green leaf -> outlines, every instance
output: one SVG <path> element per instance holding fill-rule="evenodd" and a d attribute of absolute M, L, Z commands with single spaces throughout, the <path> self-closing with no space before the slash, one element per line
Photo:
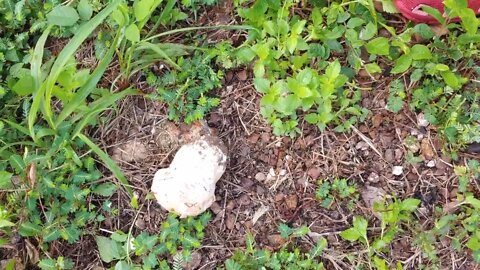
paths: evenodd
<path fill-rule="evenodd" d="M 117 231 L 112 234 L 111 235 L 111 239 L 112 239 L 117 242 L 121 242 L 121 243 L 126 241 L 128 239 L 128 235 L 121 231 Z"/>
<path fill-rule="evenodd" d="M 430 26 L 426 24 L 422 23 L 414 26 L 414 31 L 419 34 L 422 38 L 426 39 L 430 39 L 434 37 L 435 35 L 435 34 Z"/>
<path fill-rule="evenodd" d="M 21 156 L 17 154 L 14 154 L 9 157 L 9 163 L 11 167 L 15 170 L 15 172 L 19 174 L 25 171 L 26 166 L 25 162 Z"/>
<path fill-rule="evenodd" d="M 480 239 L 474 235 L 469 240 L 465 245 L 465 246 L 474 251 L 479 250 L 480 250 Z"/>
<path fill-rule="evenodd" d="M 92 192 L 95 194 L 102 195 L 100 196 L 108 197 L 114 194 L 118 188 L 117 187 L 115 184 L 111 183 L 105 183 L 98 185 Z"/>
<path fill-rule="evenodd" d="M 90 34 L 94 31 L 96 27 L 106 19 L 112 11 L 116 9 L 118 5 L 123 1 L 119 0 L 113 0 L 110 4 L 90 20 L 78 28 L 75 35 L 70 40 L 66 46 L 62 50 L 56 59 L 50 71 L 50 73 L 46 81 L 40 88 L 34 97 L 28 117 L 28 125 L 32 138 L 36 139 L 34 129 L 33 127 L 37 118 L 37 114 L 42 103 L 44 104 L 44 116 L 48 123 L 53 127 L 53 113 L 51 107 L 51 99 L 55 84 L 62 71 L 77 49 Z"/>
<path fill-rule="evenodd" d="M 56 261 L 54 259 L 46 258 L 41 260 L 40 260 L 38 264 L 38 268 L 39 266 L 41 270 L 55 270 L 57 269 L 56 265 Z"/>
<path fill-rule="evenodd" d="M 105 163 L 106 166 L 120 182 L 124 187 L 129 195 L 130 196 L 134 198 L 132 189 L 128 183 L 128 181 L 118 166 L 111 158 L 86 136 L 82 134 L 77 135 L 84 143 L 88 145 L 93 152 L 99 156 L 101 160 Z"/>
<path fill-rule="evenodd" d="M 50 12 L 46 15 L 48 22 L 54 25 L 61 26 L 71 26 L 75 24 L 78 20 L 79 16 L 77 12 L 73 7 L 67 6 L 57 6 Z"/>
<path fill-rule="evenodd" d="M 140 32 L 136 24 L 133 23 L 129 26 L 128 26 L 125 32 L 125 35 L 127 39 L 133 42 L 139 42 L 140 40 Z"/>
<path fill-rule="evenodd" d="M 307 98 L 311 96 L 312 95 L 312 91 L 307 87 L 301 84 L 298 80 L 291 78 L 289 78 L 287 84 L 290 91 L 300 98 Z"/>
<path fill-rule="evenodd" d="M 442 13 L 437 9 L 426 5 L 424 5 L 420 8 L 424 11 L 436 19 L 440 24 L 445 25 L 445 18 L 444 18 Z"/>
<path fill-rule="evenodd" d="M 355 241 L 361 238 L 365 240 L 367 239 L 367 233 L 368 221 L 364 218 L 360 216 L 355 216 L 353 219 L 353 227 L 344 231 L 340 233 L 340 236 L 346 240 L 351 241 Z"/>
<path fill-rule="evenodd" d="M 291 54 L 293 54 L 295 50 L 298 43 L 298 36 L 294 35 L 292 35 L 288 37 L 286 41 L 286 46 L 288 50 Z"/>
<path fill-rule="evenodd" d="M 292 228 L 291 228 L 287 225 L 283 223 L 280 223 L 278 227 L 278 231 L 279 231 L 282 238 L 287 239 L 288 239 L 291 234 L 292 234 L 293 230 Z"/>
<path fill-rule="evenodd" d="M 100 257 L 104 262 L 108 263 L 112 261 L 117 259 L 121 259 L 120 250 L 121 248 L 117 242 L 109 238 L 102 236 L 97 236 L 95 237 Z"/>
<path fill-rule="evenodd" d="M 33 77 L 29 74 L 25 74 L 13 85 L 12 90 L 18 95 L 23 96 L 32 94 L 35 90 L 34 85 L 34 81 Z"/>
<path fill-rule="evenodd" d="M 150 11 L 154 3 L 154 0 L 138 0 L 134 6 L 134 13 L 137 21 L 139 21 L 139 22 L 145 19 L 150 13 Z"/>
<path fill-rule="evenodd" d="M 325 75 L 330 79 L 335 79 L 340 75 L 341 67 L 340 63 L 338 60 L 334 60 L 336 61 L 330 63 L 328 67 L 327 67 L 325 71 Z"/>
<path fill-rule="evenodd" d="M 393 0 L 380 0 L 381 4 L 382 2 L 382 7 L 383 11 L 387 12 L 388 13 L 398 13 L 398 9 L 396 7 Z"/>
<path fill-rule="evenodd" d="M 88 0 L 80 0 L 80 2 L 78 4 L 77 8 L 79 15 L 82 20 L 87 21 L 92 17 L 93 11 L 93 10 Z"/>
<path fill-rule="evenodd" d="M 369 22 L 364 29 L 362 29 L 359 36 L 361 40 L 369 40 L 374 37 L 377 33 L 377 26 L 375 23 L 371 22 Z"/>
<path fill-rule="evenodd" d="M 390 47 L 388 38 L 383 37 L 379 37 L 370 41 L 366 44 L 366 48 L 367 50 L 370 54 L 383 55 L 389 55 L 390 51 Z"/>
<path fill-rule="evenodd" d="M 124 13 L 119 9 L 117 9 L 113 11 L 111 15 L 112 19 L 120 26 L 123 26 L 125 23 L 126 22 Z"/>
<path fill-rule="evenodd" d="M 8 189 L 12 188 L 11 178 L 13 175 L 14 174 L 4 171 L 0 171 L 0 190 L 4 189 Z"/>
<path fill-rule="evenodd" d="M 226 259 L 225 265 L 225 269 L 228 270 L 243 270 L 243 267 L 238 263 L 232 259 L 228 259 L 227 261 Z"/>
<path fill-rule="evenodd" d="M 447 70 L 449 71 L 444 71 L 440 73 L 442 77 L 446 84 L 454 89 L 459 89 L 461 85 L 460 82 L 454 72 Z"/>
<path fill-rule="evenodd" d="M 19 231 L 18 231 L 21 236 L 28 237 L 36 236 L 40 234 L 41 232 L 41 227 L 38 225 L 34 224 L 30 222 L 25 222 L 20 225 Z"/>
<path fill-rule="evenodd" d="M 343 239 L 353 242 L 353 241 L 357 241 L 361 236 L 361 234 L 355 228 L 351 228 L 341 232 L 340 235 Z"/>
<path fill-rule="evenodd" d="M 387 101 L 387 108 L 392 111 L 392 112 L 397 113 L 402 109 L 404 104 L 402 98 L 398 96 L 390 96 Z"/>
<path fill-rule="evenodd" d="M 63 109 L 55 121 L 55 127 L 57 127 L 68 117 L 85 102 L 86 99 L 93 90 L 95 89 L 98 82 L 102 77 L 103 74 L 112 60 L 116 47 L 117 46 L 111 46 L 90 76 L 88 78 L 85 84 L 79 89 L 76 92 L 72 99 L 72 101 L 64 105 Z M 113 44 L 116 44 L 119 34 L 115 38 Z"/>
<path fill-rule="evenodd" d="M 10 220 L 0 219 L 0 228 L 11 227 L 15 226 L 15 224 L 9 221 Z"/>
<path fill-rule="evenodd" d="M 401 210 L 408 211 L 408 212 L 412 212 L 416 210 L 419 205 L 421 201 L 417 199 L 411 198 L 409 198 L 403 201 L 402 200 L 401 206 Z"/>
<path fill-rule="evenodd" d="M 413 60 L 425 60 L 432 59 L 433 56 L 432 55 L 428 47 L 424 45 L 420 44 L 417 44 L 413 46 L 410 51 L 410 56 L 411 56 Z"/>
<path fill-rule="evenodd" d="M 410 67 L 412 63 L 412 58 L 410 55 L 406 54 L 398 58 L 396 62 L 395 61 L 395 65 L 391 71 L 392 74 L 397 74 L 402 73 L 408 70 Z"/>
<path fill-rule="evenodd" d="M 321 254 L 326 247 L 327 249 L 328 244 L 327 240 L 323 237 L 321 237 L 320 240 L 318 240 L 317 244 L 313 247 L 309 254 L 311 259 L 315 258 L 321 255 Z"/>
<path fill-rule="evenodd" d="M 114 270 L 129 270 L 133 269 L 133 267 L 125 261 L 118 261 L 115 266 Z"/>
<path fill-rule="evenodd" d="M 368 73 L 372 74 L 377 73 L 381 73 L 382 71 L 382 70 L 378 64 L 376 63 L 370 63 L 365 65 L 365 69 L 366 69 Z"/>

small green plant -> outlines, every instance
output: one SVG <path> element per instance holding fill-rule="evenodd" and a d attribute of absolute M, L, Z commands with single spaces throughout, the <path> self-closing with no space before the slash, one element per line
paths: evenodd
<path fill-rule="evenodd" d="M 359 242 L 366 246 L 367 262 L 370 267 L 373 265 L 376 269 L 383 270 L 389 269 L 387 262 L 382 258 L 386 257 L 381 253 L 385 252 L 389 252 L 388 247 L 396 237 L 398 233 L 402 231 L 402 226 L 406 223 L 410 222 L 412 213 L 415 211 L 420 203 L 420 200 L 410 198 L 402 201 L 400 200 L 394 200 L 390 202 L 375 203 L 374 208 L 381 221 L 381 233 L 378 237 L 370 236 L 368 234 L 368 222 L 364 217 L 358 216 L 353 217 L 352 227 L 341 232 L 340 235 L 342 238 L 351 242 Z M 402 265 L 399 261 L 396 265 L 396 269 L 402 269 Z"/>
<path fill-rule="evenodd" d="M 458 178 L 458 184 L 457 203 L 449 209 L 443 209 L 439 208 L 435 213 L 437 217 L 433 228 L 420 233 L 414 244 L 421 249 L 425 257 L 429 259 L 434 264 L 438 264 L 439 260 L 436 245 L 439 241 L 443 241 L 448 238 L 451 242 L 451 246 L 454 252 L 463 253 L 467 250 L 471 252 L 473 259 L 480 264 L 480 236 L 477 229 L 480 225 L 480 200 L 472 193 L 478 191 L 477 187 L 474 183 L 480 176 L 480 166 L 478 161 L 474 160 L 470 160 L 465 166 L 455 166 L 455 172 Z"/>
<path fill-rule="evenodd" d="M 330 181 L 323 180 L 318 183 L 319 186 L 317 190 L 316 195 L 317 199 L 320 200 L 322 207 L 326 208 L 330 208 L 333 203 L 336 200 L 340 201 L 349 197 L 356 197 L 355 195 L 357 192 L 355 184 L 350 184 L 347 179 L 342 178 L 340 179 L 334 179 L 332 184 Z"/>
<path fill-rule="evenodd" d="M 157 93 L 151 95 L 151 98 L 160 100 L 168 104 L 168 116 L 170 120 L 178 121 L 182 120 L 188 124 L 197 120 L 203 119 L 206 113 L 220 104 L 219 98 L 212 98 L 207 96 L 208 92 L 221 86 L 220 82 L 223 76 L 222 72 L 216 71 L 212 68 L 212 56 L 197 50 L 191 58 L 186 58 L 182 57 L 178 58 L 177 63 L 180 69 L 171 70 L 157 77 L 151 70 L 146 78 L 149 85 L 157 89 Z"/>
<path fill-rule="evenodd" d="M 332 3 L 329 8 L 314 7 L 309 18 L 302 19 L 291 11 L 299 2 L 291 0 L 280 2 L 274 2 L 263 0 L 258 0 L 249 8 L 239 9 L 239 14 L 250 24 L 255 27 L 257 31 L 250 31 L 249 40 L 254 44 L 245 46 L 238 51 L 239 57 L 248 61 L 256 60 L 253 68 L 254 76 L 254 85 L 257 91 L 263 95 L 261 102 L 261 113 L 273 127 L 274 135 L 287 135 L 293 137 L 301 131 L 298 125 L 304 119 L 309 123 L 317 126 L 323 131 L 328 124 L 335 124 L 336 130 L 340 132 L 345 130 L 355 123 L 364 119 L 368 112 L 356 104 L 360 98 L 360 92 L 347 82 L 353 77 L 351 70 L 343 68 L 339 60 L 328 61 L 333 52 L 342 52 L 343 48 L 338 40 L 345 34 L 353 47 L 359 34 L 347 35 L 345 26 L 336 25 L 335 21 L 347 19 L 349 14 L 340 3 Z M 367 18 L 371 19 L 371 10 L 368 5 L 359 7 L 359 11 L 368 14 Z M 360 59 L 355 53 L 349 53 L 348 59 L 354 62 Z M 375 24 L 370 22 L 368 27 L 374 36 L 376 30 Z M 355 66 L 360 68 L 363 63 L 357 61 Z M 366 22 L 362 20 L 356 24 L 360 26 Z M 351 51 L 359 52 L 361 48 L 357 48 Z M 325 22 L 324 16 L 328 17 Z"/>
<path fill-rule="evenodd" d="M 134 267 L 140 267 L 143 269 L 171 269 L 166 259 L 158 260 L 159 255 L 165 257 L 169 255 L 173 256 L 175 261 L 173 269 L 179 269 L 181 262 L 190 260 L 192 251 L 200 247 L 204 234 L 203 230 L 211 218 L 210 214 L 206 213 L 197 218 L 190 217 L 186 219 L 180 220 L 174 215 L 168 215 L 167 220 L 162 223 L 159 235 L 151 235 L 145 231 L 134 237 L 129 234 L 119 231 L 112 233 L 110 237 L 100 236 L 96 236 L 96 241 L 101 259 L 107 263 L 116 262 L 114 267 L 128 267 L 124 269 L 131 269 Z M 133 257 L 140 258 L 142 263 L 133 263 L 140 260 L 132 260 Z"/>
<path fill-rule="evenodd" d="M 60 256 L 55 260 L 56 259 L 47 258 L 40 260 L 39 264 L 38 265 L 41 270 L 62 270 L 73 269 L 74 265 L 73 261 Z"/>
<path fill-rule="evenodd" d="M 326 238 L 321 238 L 313 248 L 309 252 L 305 253 L 296 248 L 293 249 L 293 251 L 289 251 L 288 247 L 282 247 L 278 252 L 272 252 L 268 250 L 255 248 L 255 244 L 253 236 L 251 234 L 247 234 L 246 247 L 246 251 L 236 251 L 230 259 L 226 260 L 224 266 L 219 268 L 219 270 L 246 270 L 269 269 L 285 269 L 292 270 L 296 269 L 315 270 L 325 269 L 322 263 L 317 260 L 328 245 Z M 289 237 L 293 235 L 298 229 L 289 228 Z M 285 227 L 280 230 L 283 231 Z"/>

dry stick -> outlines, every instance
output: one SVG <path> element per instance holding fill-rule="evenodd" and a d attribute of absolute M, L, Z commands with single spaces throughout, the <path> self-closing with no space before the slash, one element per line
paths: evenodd
<path fill-rule="evenodd" d="M 240 120 L 240 122 L 244 129 L 248 137 L 249 136 L 251 135 L 251 134 L 244 123 L 242 119 L 241 115 L 239 111 L 239 107 L 237 102 L 235 102 L 236 107 L 239 120 Z"/>
<path fill-rule="evenodd" d="M 365 142 L 369 145 L 369 147 L 377 153 L 382 160 L 384 160 L 382 155 L 373 144 L 371 140 L 358 130 L 356 127 L 352 126 L 352 130 Z"/>

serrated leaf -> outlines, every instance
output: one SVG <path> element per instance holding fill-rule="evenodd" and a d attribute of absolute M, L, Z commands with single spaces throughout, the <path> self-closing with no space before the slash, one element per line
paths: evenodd
<path fill-rule="evenodd" d="M 19 231 L 19 234 L 25 237 L 29 237 L 38 235 L 41 231 L 41 227 L 38 225 L 34 224 L 30 222 L 26 222 L 21 224 L 18 233 Z"/>
<path fill-rule="evenodd" d="M 387 108 L 393 112 L 396 113 L 400 111 L 403 107 L 404 104 L 402 98 L 398 96 L 392 96 L 388 98 L 387 104 Z"/>
<path fill-rule="evenodd" d="M 61 26 L 71 26 L 75 24 L 78 20 L 79 16 L 77 12 L 73 7 L 67 6 L 57 6 L 50 12 L 46 15 L 48 22 L 54 25 Z"/>
<path fill-rule="evenodd" d="M 288 239 L 291 234 L 293 229 L 291 228 L 287 225 L 283 223 L 280 223 L 278 227 L 278 231 L 279 231 L 282 238 L 287 239 Z"/>
<path fill-rule="evenodd" d="M 108 197 L 114 194 L 118 188 L 115 184 L 111 183 L 104 183 L 99 185 L 95 188 L 94 188 L 92 192 L 95 194 L 102 195 L 100 196 Z"/>
<path fill-rule="evenodd" d="M 389 55 L 390 51 L 390 47 L 388 38 L 382 37 L 378 37 L 368 42 L 365 47 L 370 54 L 383 55 Z"/>
<path fill-rule="evenodd" d="M 401 208 L 402 210 L 412 212 L 416 210 L 419 205 L 421 201 L 417 199 L 411 198 L 409 198 L 401 202 Z"/>

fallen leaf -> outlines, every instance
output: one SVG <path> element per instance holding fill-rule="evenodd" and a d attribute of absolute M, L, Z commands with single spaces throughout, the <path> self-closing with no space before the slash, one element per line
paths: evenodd
<path fill-rule="evenodd" d="M 435 155 L 434 151 L 428 139 L 427 140 L 426 138 L 421 141 L 421 153 L 426 160 L 431 160 Z"/>
<path fill-rule="evenodd" d="M 269 235 L 267 238 L 269 242 L 272 247 L 277 248 L 285 244 L 286 240 L 283 238 L 282 238 L 280 234 L 272 234 L 274 235 Z"/>
<path fill-rule="evenodd" d="M 269 208 L 268 206 L 263 205 L 259 207 L 255 212 L 252 219 L 252 224 L 255 225 L 255 224 L 258 220 L 260 218 L 267 212 L 268 212 Z"/>
<path fill-rule="evenodd" d="M 35 265 L 38 263 L 39 259 L 39 252 L 33 245 L 29 240 L 25 240 L 27 252 L 29 263 Z"/>
<path fill-rule="evenodd" d="M 285 202 L 288 209 L 293 210 L 297 208 L 298 200 L 297 196 L 293 194 L 285 197 Z"/>
<path fill-rule="evenodd" d="M 386 194 L 384 190 L 383 189 L 372 186 L 366 186 L 364 187 L 366 188 L 361 191 L 361 197 L 365 204 L 368 208 L 373 208 L 374 203 L 377 202 L 381 202 Z"/>

